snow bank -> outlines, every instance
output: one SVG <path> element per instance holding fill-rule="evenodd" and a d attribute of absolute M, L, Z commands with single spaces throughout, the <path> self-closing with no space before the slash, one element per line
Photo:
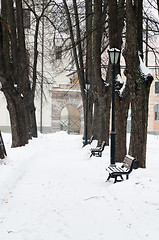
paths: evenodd
<path fill-rule="evenodd" d="M 106 147 L 101 158 L 94 157 L 90 158 L 90 148 L 96 146 L 96 141 L 82 148 L 82 136 L 69 135 L 63 132 L 52 134 L 39 134 L 39 138 L 31 140 L 27 146 L 14 149 L 10 148 L 11 142 L 11 138 L 9 134 L 2 134 L 8 156 L 6 160 L 6 165 L 0 165 L 0 218 L 1 238 L 4 240 L 20 240 L 24 239 L 29 240 L 50 240 L 54 239 L 59 240 L 101 240 L 110 239 L 114 240 L 118 239 L 141 240 L 156 240 L 159 233 L 158 218 L 159 220 L 159 188 L 158 184 L 159 180 L 159 167 L 158 158 L 159 152 L 157 136 L 148 135 L 147 162 L 147 169 L 143 169 L 133 170 L 128 181 L 113 184 L 113 179 L 106 183 L 107 175 L 105 168 L 110 164 L 109 147 Z"/>

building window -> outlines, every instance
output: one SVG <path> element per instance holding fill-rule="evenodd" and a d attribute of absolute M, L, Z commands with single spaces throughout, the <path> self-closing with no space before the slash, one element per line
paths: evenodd
<path fill-rule="evenodd" d="M 60 60 L 62 57 L 62 46 L 56 46 L 56 50 L 55 54 L 56 56 L 56 60 Z"/>
<path fill-rule="evenodd" d="M 159 82 L 155 82 L 155 94 L 159 94 Z"/>
<path fill-rule="evenodd" d="M 52 103 L 51 113 L 52 111 L 52 117 L 53 115 L 53 105 Z"/>
<path fill-rule="evenodd" d="M 30 10 L 28 9 L 23 8 L 23 20 L 24 28 L 26 28 L 30 29 Z M 14 8 L 16 19 L 17 22 L 17 17 L 16 8 Z"/>
<path fill-rule="evenodd" d="M 159 119 L 159 104 L 157 104 L 154 106 L 155 114 L 155 120 L 158 121 Z"/>
<path fill-rule="evenodd" d="M 159 112 L 156 112 L 155 110 L 155 119 L 156 121 L 159 120 Z"/>
<path fill-rule="evenodd" d="M 30 10 L 28 9 L 23 9 L 23 18 L 24 24 L 24 28 L 30 29 Z"/>

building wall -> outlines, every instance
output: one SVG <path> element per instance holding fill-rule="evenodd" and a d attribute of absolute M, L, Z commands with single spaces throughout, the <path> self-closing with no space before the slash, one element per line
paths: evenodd
<path fill-rule="evenodd" d="M 53 92 L 55 88 L 50 87 L 49 85 L 47 86 L 44 85 L 43 105 L 42 112 L 42 117 L 43 131 L 44 133 L 53 131 L 52 127 L 53 107 L 55 96 L 53 98 Z M 159 82 L 154 74 L 154 80 L 152 83 L 150 91 L 149 104 L 148 125 L 148 132 L 154 134 L 158 134 L 159 132 L 159 119 L 155 121 L 155 112 L 154 108 L 156 104 L 159 104 L 159 92 L 157 95 L 155 92 L 155 82 Z M 7 104 L 4 96 L 2 92 L 0 92 L 0 130 L 3 132 L 10 132 L 10 123 L 9 114 L 7 108 Z M 39 91 L 37 89 L 36 98 L 35 96 L 36 116 L 38 129 L 39 129 L 40 123 L 41 102 L 41 96 Z M 62 74 L 61 81 L 66 82 L 64 83 L 68 82 L 66 75 Z M 130 125 L 131 118 L 129 115 L 129 125 Z M 130 126 L 127 130 L 130 131 Z M 61 106 L 58 107 L 61 108 Z"/>
<path fill-rule="evenodd" d="M 158 76 L 156 75 L 154 70 L 152 70 L 154 77 L 154 81 L 152 83 L 150 91 L 149 102 L 149 106 L 148 123 L 148 131 L 149 133 L 158 134 L 159 130 L 159 119 L 157 120 L 155 120 L 155 105 L 158 104 L 159 104 L 159 93 L 155 93 L 155 82 L 158 82 L 157 78 Z"/>
<path fill-rule="evenodd" d="M 52 42 L 53 34 L 54 33 L 48 34 L 44 28 L 44 64 L 42 65 L 42 40 L 39 36 L 38 47 L 39 56 L 38 61 L 38 77 L 36 93 L 35 99 L 36 115 L 38 130 L 40 126 L 41 104 L 41 86 L 42 78 L 41 73 L 43 68 L 44 72 L 43 81 L 43 85 L 42 110 L 42 118 L 43 132 L 52 132 L 53 104 L 54 98 L 53 94 L 52 89 L 59 86 L 61 84 L 69 84 L 72 80 L 72 84 L 74 80 L 70 74 L 70 70 L 68 69 L 71 56 L 66 52 L 62 52 L 62 59 L 56 59 L 56 49 Z M 155 119 L 155 115 L 154 106 L 159 103 L 159 94 L 155 94 L 155 81 L 157 81 L 155 71 L 153 72 L 155 79 L 152 84 L 150 92 L 149 109 L 148 128 L 148 132 L 153 133 L 158 133 L 159 127 L 159 122 Z M 4 96 L 2 92 L 0 92 L 0 130 L 10 132 L 10 123 L 9 114 L 7 108 L 7 104 Z M 30 60 L 33 61 L 33 47 L 34 37 L 32 29 L 35 27 L 33 25 L 30 29 L 26 29 L 26 36 L 28 40 L 27 43 L 27 47 L 30 53 Z M 62 44 L 60 38 L 56 38 L 56 46 L 61 46 Z M 31 17 L 31 21 L 34 22 L 32 16 Z M 42 29 L 42 24 L 40 27 L 40 32 Z M 129 116 L 129 125 L 131 120 Z M 149 63 L 152 65 L 155 63 Z"/>
<path fill-rule="evenodd" d="M 7 103 L 5 99 L 4 95 L 0 90 L 0 130 L 3 132 L 10 132 L 10 122 L 9 113 L 7 109 Z"/>
<path fill-rule="evenodd" d="M 74 85 L 70 84 L 62 84 L 58 87 L 56 87 L 52 89 L 52 104 L 53 108 L 52 119 L 52 132 L 54 132 L 62 130 L 61 125 L 63 121 L 61 121 L 62 114 L 61 116 L 61 114 L 64 109 L 67 108 L 67 112 L 68 114 L 65 120 L 66 125 L 70 123 L 70 127 L 65 125 L 67 133 L 68 132 L 77 133 L 83 134 L 84 124 L 83 104 L 79 87 L 79 84 Z"/>

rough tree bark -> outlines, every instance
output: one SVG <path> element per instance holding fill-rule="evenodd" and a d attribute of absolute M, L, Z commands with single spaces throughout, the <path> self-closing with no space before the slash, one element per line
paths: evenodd
<path fill-rule="evenodd" d="M 91 130 L 92 124 L 92 109 L 93 105 L 92 88 L 92 46 L 91 42 L 92 40 L 92 0 L 90 0 L 85 2 L 86 16 L 86 30 L 87 28 L 86 37 L 86 60 L 85 64 L 83 61 L 84 53 L 82 47 L 82 39 L 80 25 L 78 11 L 77 4 L 76 0 L 73 0 L 73 6 L 75 18 L 75 23 L 76 35 L 73 28 L 73 24 L 70 16 L 70 12 L 66 1 L 64 0 L 63 1 L 65 10 L 69 29 L 73 52 L 74 59 L 78 75 L 83 103 L 84 113 L 84 121 L 86 125 L 86 104 L 85 83 L 87 82 L 91 84 L 91 85 L 90 89 L 88 93 L 88 138 L 91 136 L 92 128 Z M 85 132 L 84 135 L 85 137 Z"/>
<path fill-rule="evenodd" d="M 94 80 L 94 78 L 92 68 L 92 63 L 93 65 L 92 58 L 92 47 L 93 43 L 92 36 L 92 24 L 93 20 L 92 11 L 92 0 L 85 0 L 86 21 L 86 55 L 85 70 L 85 74 L 86 82 L 90 83 L 90 88 L 88 96 L 88 135 L 89 140 L 90 138 L 93 133 L 93 121 L 94 117 L 93 112 L 93 108 L 94 98 L 92 92 L 92 88 Z"/>
<path fill-rule="evenodd" d="M 123 162 L 124 157 L 127 151 L 126 146 L 126 138 L 127 124 L 127 120 L 129 101 L 127 87 L 125 88 L 123 93 L 119 95 L 119 91 L 116 90 L 118 86 L 118 90 L 123 86 L 117 82 L 116 83 L 115 105 L 115 118 L 116 140 L 116 162 Z M 117 47 L 115 48 L 121 49 L 122 43 L 122 36 L 124 25 L 124 19 L 125 13 L 124 4 L 125 0 L 120 0 L 117 4 L 117 0 L 113 0 L 108 2 L 109 8 L 109 42 L 110 48 Z M 120 71 L 120 65 L 119 63 L 116 67 L 116 74 L 121 74 Z"/>
<path fill-rule="evenodd" d="M 150 87 L 152 82 L 153 78 L 150 74 L 146 76 L 142 72 L 140 67 L 139 50 L 141 53 L 141 59 L 142 57 L 142 44 L 141 46 L 142 38 L 142 33 L 141 35 L 142 27 L 142 20 L 141 22 L 142 14 L 142 7 L 143 1 L 139 0 L 134 1 L 134 4 L 131 0 L 127 0 L 126 3 L 126 49 L 125 53 L 126 67 L 126 73 L 127 79 L 129 86 L 131 106 L 131 134 L 129 152 L 132 156 L 136 157 L 138 161 L 136 165 L 137 169 L 138 167 L 145 168 L 146 166 L 146 154 L 147 132 L 148 110 L 148 104 Z M 137 20 L 140 19 L 140 22 Z"/>
<path fill-rule="evenodd" d="M 29 115 L 35 114 L 35 110 L 32 114 L 32 111 L 33 102 L 30 102 L 30 94 L 32 94 L 30 90 L 29 73 L 29 69 L 28 58 L 25 45 L 25 39 L 23 23 L 23 18 L 22 1 L 15 0 L 16 12 L 14 9 L 12 0 L 1 0 L 1 17 L 2 15 L 1 27 L 2 31 L 1 36 L 1 59 L 0 71 L 1 75 L 2 90 L 6 98 L 7 102 L 7 107 L 9 111 L 11 124 L 12 138 L 12 147 L 16 147 L 25 145 L 32 136 L 31 126 L 33 122 Z"/>
<path fill-rule="evenodd" d="M 36 111 L 34 104 L 35 93 L 37 81 L 37 74 L 38 56 L 38 45 L 39 37 L 40 29 L 39 31 L 41 20 L 42 22 L 42 18 L 46 17 L 45 13 L 47 9 L 51 6 L 52 2 L 52 0 L 46 1 L 42 1 L 41 4 L 38 4 L 36 2 L 32 1 L 23 0 L 27 7 L 34 16 L 35 20 L 34 42 L 34 46 L 33 53 L 34 51 L 33 58 L 33 63 L 32 67 L 33 71 L 32 76 L 32 83 L 30 91 L 28 97 L 29 112 L 29 113 L 28 117 L 31 124 L 30 127 L 30 132 L 32 137 L 37 137 L 37 127 L 36 122 L 35 109 Z M 39 5 L 39 9 L 38 6 Z"/>
<path fill-rule="evenodd" d="M 159 15 L 159 0 L 157 0 L 158 13 Z"/>
<path fill-rule="evenodd" d="M 76 54 L 78 51 L 78 66 L 80 66 L 76 69 L 78 69 L 78 77 L 80 80 L 81 93 L 83 101 L 84 113 L 84 125 L 86 126 L 87 123 L 87 140 L 90 136 L 90 128 L 91 124 L 90 120 L 91 114 L 91 105 L 92 107 L 90 100 L 91 100 L 90 95 L 90 89 L 88 92 L 88 96 L 85 90 L 85 83 L 89 82 L 88 81 L 88 75 L 85 73 L 83 57 L 82 40 L 80 24 L 79 16 L 78 12 L 77 1 L 75 0 L 73 0 L 73 6 L 75 19 L 76 33 L 77 45 L 77 49 Z M 86 108 L 86 106 L 87 96 L 89 100 L 88 103 L 88 110 Z M 89 60 L 90 62 L 90 54 L 88 58 L 88 52 L 87 55 L 87 61 Z M 86 128 L 84 128 L 84 136 L 86 136 Z M 86 114 L 88 117 L 88 119 L 86 119 Z M 88 112 L 86 112 L 87 110 Z M 90 52 L 90 49 L 89 50 Z"/>
<path fill-rule="evenodd" d="M 94 129 L 93 136 L 94 134 L 97 140 L 98 138 L 98 144 L 100 145 L 103 140 L 106 141 L 107 146 L 109 143 L 109 139 L 108 130 L 107 132 L 108 127 L 108 125 L 106 129 L 106 115 L 107 111 L 106 106 L 106 88 L 103 81 L 101 71 L 101 46 L 103 23 L 102 1 L 103 0 L 94 0 L 94 6 L 93 27 L 93 63 L 94 79 L 93 90 L 92 88 L 95 98 L 95 104 L 94 125 Z"/>

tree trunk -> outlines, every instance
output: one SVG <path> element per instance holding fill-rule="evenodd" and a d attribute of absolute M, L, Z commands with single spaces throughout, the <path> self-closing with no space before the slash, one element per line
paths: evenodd
<path fill-rule="evenodd" d="M 116 95 L 116 132 L 116 162 L 123 162 L 124 157 L 127 153 L 127 121 L 129 105 L 129 98 L 127 93 L 126 92 L 128 90 L 125 90 L 125 94 L 124 92 L 123 97 L 119 97 L 119 95 Z"/>
<path fill-rule="evenodd" d="M 147 136 L 147 132 L 148 112 L 148 106 L 149 92 L 152 79 L 152 76 L 150 79 L 145 82 L 147 83 L 142 83 L 143 85 L 143 89 L 139 90 L 135 95 L 131 102 L 131 107 L 132 111 L 131 118 L 131 134 L 130 143 L 129 154 L 136 157 L 138 161 L 136 165 L 136 168 L 140 167 L 145 169 L 146 165 L 146 152 Z"/>
<path fill-rule="evenodd" d="M 106 141 L 108 139 L 106 135 L 107 134 L 106 127 L 106 116 L 105 118 L 106 110 L 106 88 L 104 84 L 104 82 L 101 75 L 101 50 L 102 30 L 103 26 L 102 19 L 103 21 L 102 14 L 102 0 L 98 1 L 99 0 L 95 0 L 94 3 L 94 11 L 93 32 L 93 65 L 94 77 L 93 92 L 95 99 L 95 106 L 94 131 L 93 135 L 95 135 L 98 140 L 98 143 L 100 146 L 102 141 Z"/>
<path fill-rule="evenodd" d="M 7 101 L 7 107 L 9 112 L 11 125 L 12 135 L 12 147 L 16 147 L 23 146 L 28 143 L 28 137 L 25 137 L 28 135 L 27 128 L 26 118 L 24 108 L 24 103 L 22 102 L 23 100 L 18 97 L 13 98 L 15 99 L 9 97 L 8 94 L 8 90 L 7 93 L 4 91 Z"/>
<path fill-rule="evenodd" d="M 157 2 L 158 14 L 159 16 L 159 0 L 157 0 Z"/>
<path fill-rule="evenodd" d="M 13 1 L 9 0 L 2 0 L 2 29 L 1 40 L 2 60 L 2 65 L 0 69 L 1 75 L 2 91 L 3 91 L 7 101 L 7 107 L 9 112 L 11 125 L 12 137 L 12 147 L 22 146 L 28 143 L 28 141 L 33 135 L 31 129 L 31 125 L 36 126 L 35 118 L 30 119 L 31 109 L 34 104 L 30 97 L 31 91 L 29 77 L 29 70 L 28 57 L 26 52 L 25 41 L 24 29 L 23 24 L 23 18 L 22 1 L 18 0 L 15 1 L 16 5 L 16 12 L 13 6 Z"/>
<path fill-rule="evenodd" d="M 127 80 L 129 85 L 131 106 L 131 134 L 130 141 L 129 154 L 135 157 L 138 161 L 136 167 L 146 168 L 146 154 L 147 132 L 148 110 L 148 106 L 149 94 L 151 83 L 154 78 L 150 75 L 146 76 L 141 72 L 140 65 L 140 61 L 138 51 L 142 52 L 141 41 L 141 36 L 140 31 L 142 31 L 141 17 L 142 15 L 142 5 L 140 1 L 135 1 L 133 5 L 132 0 L 127 0 L 126 5 L 127 9 L 126 14 L 127 19 L 126 22 L 127 29 L 126 30 L 126 50 L 125 54 L 126 66 L 126 72 Z M 140 24 L 139 26 L 138 19 L 140 19 Z M 137 15 L 140 14 L 140 16 Z"/>
<path fill-rule="evenodd" d="M 118 94 L 120 93 L 116 90 L 118 85 L 118 90 L 123 86 L 117 82 L 116 81 L 115 102 L 115 121 L 116 143 L 116 156 L 115 158 L 116 162 L 123 162 L 124 157 L 127 151 L 126 146 L 126 140 L 127 120 L 128 110 L 129 100 L 126 88 L 123 94 Z M 119 49 L 121 49 L 122 41 L 122 35 L 124 24 L 124 0 L 120 0 L 117 4 L 117 0 L 113 0 L 108 2 L 109 8 L 109 40 L 110 48 L 114 48 L 115 47 Z M 120 72 L 120 62 L 115 68 L 116 75 L 121 73 Z M 109 74 L 111 79 L 113 78 L 112 77 L 110 73 Z M 111 83 L 112 85 L 112 80 Z"/>
<path fill-rule="evenodd" d="M 86 82 L 90 83 L 90 89 L 88 93 L 88 136 L 89 140 L 92 134 L 95 137 L 93 133 L 93 116 L 94 118 L 93 112 L 93 108 L 94 98 L 92 92 L 92 88 L 94 79 L 93 75 L 92 66 L 93 61 L 92 56 L 92 42 L 93 44 L 92 35 L 92 17 L 92 0 L 85 0 L 86 21 L 86 55 L 85 72 L 85 76 Z"/>
<path fill-rule="evenodd" d="M 70 35 L 72 46 L 74 58 L 75 63 L 78 75 L 80 86 L 84 112 L 84 124 L 86 127 L 86 100 L 85 87 L 85 83 L 87 82 L 91 84 L 90 90 L 88 92 L 88 137 L 89 139 L 91 135 L 92 117 L 92 108 L 93 104 L 92 89 L 92 48 L 91 44 L 92 34 L 92 17 L 90 14 L 92 10 L 92 5 L 91 1 L 87 1 L 85 4 L 86 10 L 86 15 L 88 16 L 86 20 L 86 28 L 88 32 L 87 31 L 86 42 L 86 67 L 85 65 L 86 70 L 84 72 L 83 54 L 82 43 L 81 32 L 79 22 L 79 18 L 76 0 L 73 0 L 73 6 L 75 18 L 76 34 L 75 33 L 73 27 L 73 25 L 68 6 L 66 2 L 66 0 L 63 0 L 65 10 L 67 18 L 68 28 L 69 26 Z M 77 42 L 74 40 L 77 39 Z M 84 135 L 85 137 L 85 132 Z"/>

